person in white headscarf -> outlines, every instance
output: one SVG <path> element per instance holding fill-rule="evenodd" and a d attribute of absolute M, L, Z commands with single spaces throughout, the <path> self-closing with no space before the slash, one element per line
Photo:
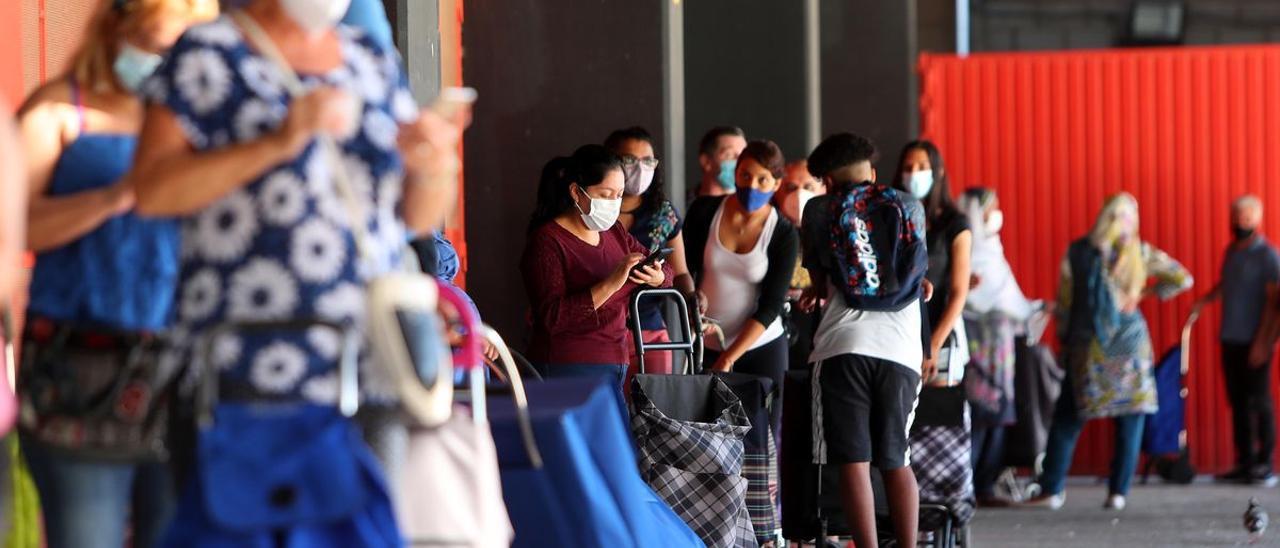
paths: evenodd
<path fill-rule="evenodd" d="M 969 188 L 960 199 L 959 208 L 966 215 L 973 234 L 971 257 L 971 273 L 973 284 L 967 297 L 963 316 L 969 341 L 971 359 L 964 383 L 972 414 L 972 456 L 975 494 L 980 505 L 1000 505 L 993 488 L 1003 465 L 1004 429 L 1015 421 L 1014 388 L 1015 337 L 1033 310 L 1019 286 L 1005 257 L 1000 235 L 1004 218 L 996 193 L 991 188 Z"/>

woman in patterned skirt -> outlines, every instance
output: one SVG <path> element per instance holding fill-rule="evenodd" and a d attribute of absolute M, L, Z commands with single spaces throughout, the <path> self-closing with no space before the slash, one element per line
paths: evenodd
<path fill-rule="evenodd" d="M 1057 324 L 1067 373 L 1056 408 L 1046 450 L 1044 469 L 1038 481 L 1042 493 L 1029 504 L 1057 510 L 1065 503 L 1064 480 L 1071 463 L 1075 444 L 1087 419 L 1114 418 L 1116 438 L 1106 509 L 1122 511 L 1137 461 L 1145 415 L 1157 411 L 1152 345 L 1146 321 L 1138 307 L 1141 301 L 1152 295 L 1165 301 L 1192 287 L 1192 277 L 1183 266 L 1139 237 L 1138 204 L 1132 195 L 1122 192 L 1107 199 L 1091 233 L 1071 244 L 1062 263 L 1057 308 Z"/>

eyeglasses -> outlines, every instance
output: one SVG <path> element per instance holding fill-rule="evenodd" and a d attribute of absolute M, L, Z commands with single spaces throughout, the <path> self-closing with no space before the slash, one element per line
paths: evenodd
<path fill-rule="evenodd" d="M 638 158 L 631 155 L 625 155 L 621 157 L 621 162 L 624 167 L 631 167 L 638 164 L 649 169 L 656 169 L 660 162 L 658 159 L 651 157 Z"/>

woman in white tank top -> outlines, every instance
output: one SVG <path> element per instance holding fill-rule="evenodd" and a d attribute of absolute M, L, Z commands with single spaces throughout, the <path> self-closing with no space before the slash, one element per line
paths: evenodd
<path fill-rule="evenodd" d="M 785 160 L 775 143 L 755 140 L 741 153 L 735 173 L 737 190 L 733 196 L 699 198 L 690 206 L 685 225 L 688 267 L 699 286 L 699 303 L 707 317 L 719 321 L 726 335 L 724 346 L 709 340 L 706 362 L 712 370 L 746 373 L 771 378 L 776 396 L 770 414 L 776 436 L 780 417 L 782 380 L 788 365 L 788 346 L 781 317 L 798 253 L 798 237 L 795 229 L 770 202 L 784 172 Z"/>

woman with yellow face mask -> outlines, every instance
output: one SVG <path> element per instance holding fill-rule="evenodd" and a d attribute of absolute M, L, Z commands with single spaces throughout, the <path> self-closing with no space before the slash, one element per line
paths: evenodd
<path fill-rule="evenodd" d="M 1065 501 L 1063 486 L 1075 443 L 1087 419 L 1115 418 L 1116 443 L 1105 509 L 1120 510 L 1125 507 L 1125 498 L 1137 461 L 1145 415 L 1157 411 L 1151 340 L 1145 318 L 1137 307 L 1144 298 L 1155 295 L 1165 301 L 1190 288 L 1194 280 L 1180 263 L 1139 238 L 1138 204 L 1131 194 L 1121 193 L 1107 199 L 1090 234 L 1071 244 L 1061 267 L 1057 324 L 1067 376 L 1056 409 L 1047 447 L 1043 473 L 1039 479 L 1041 494 L 1030 503 L 1057 510 Z"/>

